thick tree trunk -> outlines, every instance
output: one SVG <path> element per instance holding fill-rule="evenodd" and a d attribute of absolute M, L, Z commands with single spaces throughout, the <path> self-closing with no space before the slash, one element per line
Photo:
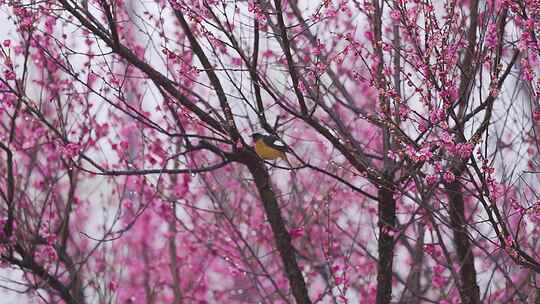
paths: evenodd
<path fill-rule="evenodd" d="M 290 287 L 297 304 L 311 303 L 303 276 L 296 260 L 295 250 L 292 245 L 290 235 L 286 228 L 275 194 L 272 189 L 270 177 L 263 163 L 254 157 L 245 162 L 253 177 L 264 207 L 266 215 L 270 224 L 279 253 L 284 266 L 286 275 L 289 281 Z"/>
<path fill-rule="evenodd" d="M 381 187 L 378 192 L 379 236 L 378 245 L 379 261 L 378 259 L 377 288 L 377 294 L 376 303 L 381 304 L 386 303 L 390 303 L 392 294 L 392 272 L 394 249 L 394 238 L 392 233 L 395 226 L 396 218 L 395 209 L 396 211 L 395 199 L 394 201 L 392 190 L 386 187 Z"/>
<path fill-rule="evenodd" d="M 451 225 L 453 232 L 456 250 L 460 265 L 459 273 L 461 281 L 459 285 L 459 289 L 462 303 L 467 304 L 480 303 L 480 292 L 477 283 L 475 266 L 474 265 L 474 257 L 472 251 L 472 247 L 468 238 L 464 213 L 464 198 L 458 178 L 454 182 L 445 185 L 447 194 L 449 199 L 449 209 Z"/>

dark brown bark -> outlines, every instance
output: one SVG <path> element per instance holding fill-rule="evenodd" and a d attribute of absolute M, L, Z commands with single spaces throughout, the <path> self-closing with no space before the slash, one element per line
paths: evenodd
<path fill-rule="evenodd" d="M 394 162 L 387 155 L 394 145 L 389 127 L 385 126 L 382 128 L 383 154 L 383 174 L 380 180 L 377 184 L 379 188 L 378 193 L 378 221 L 379 229 L 378 252 L 379 257 L 377 268 L 377 290 L 376 303 L 381 304 L 390 303 L 392 297 L 393 259 L 395 244 L 393 234 L 396 223 L 396 205 L 393 196 L 393 172 Z M 382 41 L 382 4 L 377 0 L 372 0 L 373 12 L 371 16 L 369 16 L 371 20 L 376 42 Z M 378 89 L 386 89 L 387 83 L 383 71 L 383 67 L 384 57 L 380 43 L 373 43 L 374 52 L 381 63 L 377 67 L 377 71 L 375 82 Z M 390 100 L 381 94 L 379 97 L 379 102 L 383 113 L 389 117 L 392 115 L 390 108 Z"/>
<path fill-rule="evenodd" d="M 449 208 L 451 227 L 453 231 L 455 248 L 460 265 L 459 273 L 461 281 L 459 285 L 459 289 L 462 303 L 467 304 L 476 303 L 480 303 L 480 295 L 479 286 L 477 285 L 476 272 L 474 264 L 474 257 L 472 251 L 472 247 L 467 234 L 465 217 L 464 216 L 464 199 L 460 183 L 457 178 L 454 182 L 445 185 L 446 190 L 449 200 Z"/>
<path fill-rule="evenodd" d="M 276 196 L 272 189 L 270 177 L 263 163 L 254 155 L 249 157 L 244 161 L 252 175 L 263 204 L 267 218 L 272 230 L 277 247 L 279 253 L 285 269 L 285 273 L 289 281 L 290 287 L 297 304 L 311 303 L 303 276 L 297 262 L 296 257 L 295 249 L 293 248 L 290 235 L 286 228 Z"/>
<path fill-rule="evenodd" d="M 379 256 L 377 268 L 378 269 L 377 278 L 377 293 L 376 304 L 390 303 L 392 293 L 392 272 L 394 248 L 394 239 L 391 232 L 393 231 L 396 221 L 396 207 L 391 188 L 386 187 L 381 187 L 378 192 L 378 209 L 379 231 L 378 250 Z"/>
<path fill-rule="evenodd" d="M 13 154 L 11 150 L 5 145 L 0 142 L 0 149 L 4 150 L 6 154 L 6 186 L 5 186 L 7 194 L 6 193 L 4 197 L 4 193 L 0 191 L 0 194 L 2 194 L 2 198 L 6 201 L 7 209 L 7 221 L 3 228 L 4 232 L 7 237 L 11 236 L 13 231 L 14 213 L 15 182 L 14 176 L 13 161 Z"/>

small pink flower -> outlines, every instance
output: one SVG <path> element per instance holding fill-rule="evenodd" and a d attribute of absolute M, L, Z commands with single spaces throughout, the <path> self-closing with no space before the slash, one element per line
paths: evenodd
<path fill-rule="evenodd" d="M 399 21 L 401 17 L 401 14 L 399 10 L 392 10 L 390 13 L 390 17 L 395 21 Z"/>
<path fill-rule="evenodd" d="M 289 233 L 290 233 L 291 238 L 296 238 L 300 237 L 304 235 L 304 228 L 302 227 L 296 227 L 298 228 L 291 229 Z"/>
<path fill-rule="evenodd" d="M 81 148 L 79 144 L 75 143 L 68 143 L 64 148 L 64 152 L 67 157 L 73 157 L 78 154 Z"/>
<path fill-rule="evenodd" d="M 441 265 L 435 265 L 433 268 L 433 272 L 437 274 L 442 274 L 444 271 L 444 267 Z"/>
<path fill-rule="evenodd" d="M 121 146 L 122 150 L 121 152 L 127 151 L 129 147 L 129 143 L 126 141 L 121 141 L 120 144 L 120 148 Z"/>
<path fill-rule="evenodd" d="M 109 290 L 113 291 L 113 292 L 117 290 L 118 284 L 115 280 L 111 280 L 108 285 Z"/>
<path fill-rule="evenodd" d="M 533 118 L 536 123 L 540 123 L 540 109 L 538 109 L 534 111 L 533 114 Z"/>
<path fill-rule="evenodd" d="M 242 59 L 238 57 L 232 59 L 232 64 L 235 66 L 241 66 L 242 64 Z"/>
<path fill-rule="evenodd" d="M 133 208 L 133 202 L 130 200 L 124 200 L 122 204 L 124 208 L 128 209 L 129 210 Z"/>
<path fill-rule="evenodd" d="M 441 256 L 442 254 L 440 250 L 437 246 L 436 244 L 426 244 L 424 247 L 424 249 L 426 253 L 434 258 L 437 258 Z"/>
<path fill-rule="evenodd" d="M 455 175 L 450 171 L 448 171 L 444 173 L 443 178 L 445 182 L 450 183 L 454 181 L 455 179 Z"/>
<path fill-rule="evenodd" d="M 57 239 L 56 235 L 52 234 L 48 234 L 45 238 L 46 239 L 48 244 L 53 244 L 55 243 Z"/>
<path fill-rule="evenodd" d="M 439 178 L 435 175 L 429 175 L 427 176 L 426 176 L 425 180 L 428 185 L 432 185 L 436 183 L 438 179 Z"/>
<path fill-rule="evenodd" d="M 367 40 L 372 41 L 374 40 L 374 36 L 373 32 L 369 31 L 365 31 L 367 32 L 364 32 L 364 36 Z"/>
<path fill-rule="evenodd" d="M 298 89 L 304 94 L 305 94 L 307 90 L 306 89 L 304 82 L 300 82 L 298 85 Z"/>
<path fill-rule="evenodd" d="M 16 79 L 16 75 L 13 71 L 7 70 L 5 71 L 4 72 L 4 73 L 6 80 L 14 80 Z"/>
<path fill-rule="evenodd" d="M 427 127 L 424 122 L 420 122 L 418 128 L 420 132 L 424 132 L 427 131 Z"/>

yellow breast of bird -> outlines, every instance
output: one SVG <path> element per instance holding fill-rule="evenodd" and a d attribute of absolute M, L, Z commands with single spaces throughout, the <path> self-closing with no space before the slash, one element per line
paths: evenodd
<path fill-rule="evenodd" d="M 274 160 L 279 158 L 283 158 L 283 152 L 280 151 L 276 149 L 270 147 L 265 144 L 264 144 L 262 140 L 258 140 L 255 144 L 255 150 L 258 155 L 262 158 L 265 159 Z"/>

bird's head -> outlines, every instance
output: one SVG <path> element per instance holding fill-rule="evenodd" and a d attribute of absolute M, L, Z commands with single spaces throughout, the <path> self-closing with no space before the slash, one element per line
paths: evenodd
<path fill-rule="evenodd" d="M 259 139 L 263 137 L 263 135 L 259 133 L 253 133 L 251 136 L 253 140 L 253 141 L 257 141 Z"/>

